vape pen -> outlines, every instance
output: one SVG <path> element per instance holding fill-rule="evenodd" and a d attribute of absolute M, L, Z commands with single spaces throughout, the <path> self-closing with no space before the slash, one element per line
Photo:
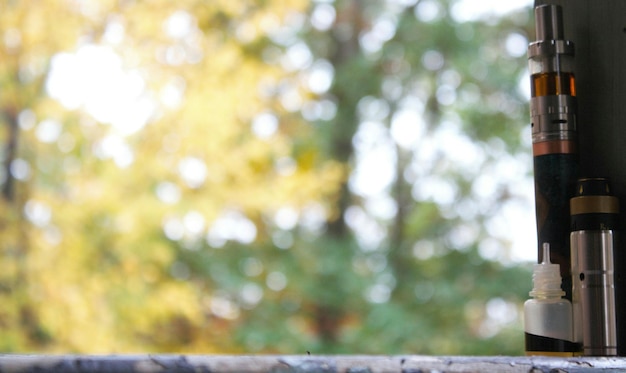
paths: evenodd
<path fill-rule="evenodd" d="M 618 223 L 619 201 L 611 192 L 608 180 L 604 178 L 579 179 L 575 198 L 571 198 L 571 222 L 572 226 L 571 239 L 573 286 L 574 333 L 576 338 L 583 343 L 583 354 L 593 356 L 610 356 L 617 355 L 617 337 L 614 268 L 615 231 Z"/>
<path fill-rule="evenodd" d="M 578 171 L 578 152 L 576 126 L 576 94 L 574 74 L 574 46 L 572 42 L 564 39 L 561 7 L 556 5 L 543 5 L 535 8 L 537 41 L 530 44 L 528 48 L 529 67 L 531 76 L 531 111 L 536 213 L 538 243 L 549 242 L 552 262 L 560 265 L 561 276 L 563 280 L 562 288 L 566 293 L 566 298 L 571 300 L 570 248 L 569 241 L 570 230 L 569 223 L 569 201 L 573 194 Z M 538 244 L 538 264 L 543 260 L 541 250 Z"/>

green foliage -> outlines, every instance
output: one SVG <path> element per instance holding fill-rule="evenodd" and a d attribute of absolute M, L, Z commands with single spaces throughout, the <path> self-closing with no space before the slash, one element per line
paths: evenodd
<path fill-rule="evenodd" d="M 299 1 L 148 1 L 83 3 L 48 0 L 34 8 L 16 1 L 0 4 L 0 112 L 2 159 L 0 238 L 0 350 L 6 352 L 145 352 L 226 353 L 517 354 L 522 351 L 520 306 L 530 286 L 530 270 L 524 265 L 503 264 L 485 256 L 486 245 L 508 257 L 510 242 L 490 235 L 488 224 L 506 203 L 520 199 L 510 181 L 499 180 L 489 201 L 476 192 L 479 176 L 496 169 L 501 157 L 522 157 L 528 150 L 520 135 L 527 122 L 527 103 L 518 89 L 525 58 L 506 52 L 506 37 L 512 33 L 528 35 L 529 8 L 491 22 L 457 22 L 452 16 L 453 1 L 429 1 L 438 13 L 428 21 L 416 16 L 420 2 L 338 0 L 330 3 Z M 63 85 L 74 86 L 77 95 L 89 96 L 107 87 L 105 69 L 118 69 L 117 85 L 132 80 L 139 86 L 121 86 L 91 102 L 89 97 L 73 97 L 74 105 L 63 101 L 52 82 L 61 60 L 76 61 L 90 50 L 98 55 L 101 71 L 65 73 Z M 395 134 L 396 118 L 409 111 L 420 134 L 410 142 Z M 367 182 L 356 182 L 371 152 L 388 158 L 386 168 L 370 170 Z M 476 164 L 466 164 L 455 148 L 459 143 L 475 154 Z M 141 115 L 131 110 L 115 120 L 115 111 L 144 105 L 150 109 Z M 85 94 L 73 75 L 99 84 Z M 50 15 L 65 20 L 46 29 Z M 119 98 L 119 106 L 93 107 Z M 373 192 L 366 188 L 381 181 L 389 180 Z"/>

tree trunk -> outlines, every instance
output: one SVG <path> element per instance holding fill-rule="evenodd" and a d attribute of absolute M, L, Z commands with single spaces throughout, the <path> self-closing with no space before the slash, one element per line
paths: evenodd
<path fill-rule="evenodd" d="M 335 119 L 328 130 L 331 131 L 329 148 L 330 158 L 334 159 L 343 164 L 350 164 L 354 155 L 352 140 L 359 124 L 356 108 L 361 95 L 356 96 L 349 88 L 335 81 L 330 93 L 337 101 L 338 112 Z M 359 0 L 353 0 L 342 3 L 343 7 L 338 6 L 336 21 L 352 28 L 350 38 L 340 38 L 336 33 L 332 33 L 334 52 L 330 59 L 336 71 L 352 64 L 361 52 L 358 37 L 364 21 L 362 6 Z M 337 342 L 341 321 L 345 315 L 342 305 L 318 304 L 315 310 L 315 329 L 322 344 L 331 346 Z M 327 223 L 327 232 L 330 239 L 336 242 L 347 243 L 352 241 L 353 237 L 344 219 L 345 213 L 351 204 L 352 195 L 346 178 L 341 185 L 337 205 L 337 213 L 333 220 Z M 320 278 L 322 286 L 333 286 Z M 348 246 L 341 249 L 349 250 Z M 356 85 L 360 82 L 352 82 Z"/>
<path fill-rule="evenodd" d="M 19 128 L 16 109 L 11 108 L 5 108 L 4 113 L 4 117 L 7 123 L 7 137 L 5 147 L 5 151 L 6 157 L 4 163 L 4 168 L 6 179 L 4 184 L 2 187 L 2 195 L 7 202 L 12 203 L 15 199 L 15 193 L 14 189 L 15 179 L 11 171 L 11 166 L 13 162 L 17 157 L 17 152 L 19 133 Z"/>

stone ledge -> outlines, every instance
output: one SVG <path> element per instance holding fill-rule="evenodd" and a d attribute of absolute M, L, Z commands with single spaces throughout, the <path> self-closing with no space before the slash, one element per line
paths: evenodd
<path fill-rule="evenodd" d="M 354 355 L 320 356 L 272 355 L 29 355 L 16 355 L 6 354 L 0 356 L 0 372 L 60 372 L 79 373 L 140 372 L 144 373 L 171 372 L 201 372 L 228 373 L 232 372 L 269 373 L 424 373 L 447 372 L 522 372 L 545 373 L 568 372 L 578 373 L 598 371 L 609 372 L 626 372 L 626 358 L 594 358 L 590 357 L 570 358 L 487 356 L 420 356 L 414 355 L 396 356 Z"/>

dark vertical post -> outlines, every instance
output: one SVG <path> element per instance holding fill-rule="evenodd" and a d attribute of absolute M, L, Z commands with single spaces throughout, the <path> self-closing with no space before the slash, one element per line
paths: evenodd
<path fill-rule="evenodd" d="M 586 177 L 608 177 L 611 181 L 614 193 L 621 202 L 622 217 L 619 229 L 623 237 L 626 207 L 626 0 L 535 0 L 535 5 L 552 4 L 562 5 L 565 32 L 566 37 L 575 43 L 576 53 L 576 64 L 575 71 L 578 109 L 577 128 L 579 139 L 579 149 L 580 175 Z M 618 353 L 622 356 L 626 355 L 626 255 L 623 240 L 615 248 L 615 274 L 618 322 Z"/>

